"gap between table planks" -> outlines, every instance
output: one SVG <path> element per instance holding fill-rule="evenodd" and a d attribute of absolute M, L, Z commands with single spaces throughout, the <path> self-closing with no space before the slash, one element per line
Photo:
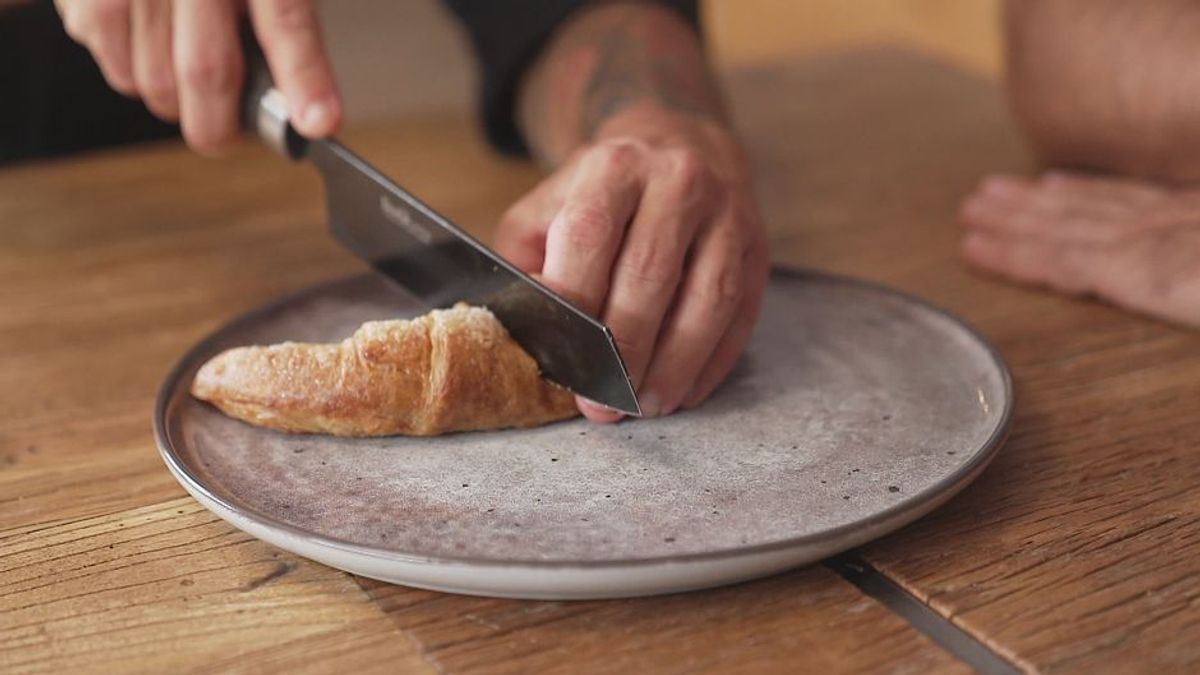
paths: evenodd
<path fill-rule="evenodd" d="M 203 671 L 254 670 L 381 672 L 433 671 L 349 576 L 271 548 L 218 520 L 189 497 L 96 517 L 27 526 L 0 532 L 0 666 L 4 672 L 175 672 L 185 668 Z"/>
<path fill-rule="evenodd" d="M 580 604 L 532 603 L 453 597 L 362 581 L 372 604 L 339 572 L 300 560 L 250 539 L 199 510 L 172 482 L 150 446 L 147 416 L 156 386 L 174 358 L 220 321 L 289 289 L 350 270 L 356 266 L 325 238 L 313 177 L 287 173 L 273 156 L 250 147 L 225 164 L 203 162 L 169 145 L 0 172 L 0 220 L 40 225 L 0 231 L 0 280 L 12 295 L 0 322 L 5 347 L 23 358 L 0 374 L 7 423 L 0 439 L 0 506 L 3 510 L 3 663 L 24 669 L 229 667 L 253 671 L 302 664 L 313 670 L 393 666 L 467 671 L 486 668 L 600 670 L 644 664 L 670 671 L 708 665 L 768 671 L 782 659 L 820 667 L 899 672 L 960 671 L 965 667 L 868 597 L 820 567 L 731 588 L 667 598 Z M 537 179 L 532 169 L 488 157 L 461 119 L 410 120 L 403 130 L 369 130 L 349 139 L 390 172 L 463 223 L 485 221 Z"/>
<path fill-rule="evenodd" d="M 813 567 L 768 579 L 712 591 L 638 600 L 585 602 L 534 602 L 463 597 L 390 585 L 351 576 L 272 548 L 228 526 L 187 496 L 110 515 L 26 526 L 0 532 L 0 668 L 7 672 L 124 671 L 453 672 L 602 672 L 625 668 L 671 673 L 717 668 L 766 673 L 786 663 L 822 671 L 918 673 L 970 671 L 901 620 L 822 567 Z"/>
<path fill-rule="evenodd" d="M 967 274 L 955 260 L 954 202 L 988 169 L 1028 170 L 1030 166 L 992 85 L 911 55 L 885 51 L 740 72 L 732 81 L 735 102 L 755 150 L 777 258 L 880 280 L 923 295 L 971 320 L 999 345 L 1015 367 L 1020 397 L 1014 436 L 991 471 L 964 495 L 924 521 L 864 550 L 867 559 L 967 630 L 1025 668 L 1081 672 L 1141 665 L 1186 670 L 1197 659 L 1196 477 L 1187 455 L 1198 443 L 1194 410 L 1200 346 L 1195 335 L 1095 305 L 1008 287 Z M 175 355 L 221 319 L 289 288 L 342 272 L 347 265 L 322 238 L 311 184 L 277 179 L 266 159 L 251 151 L 242 159 L 243 179 L 220 204 L 205 194 L 189 196 L 176 185 L 185 174 L 207 191 L 222 173 L 168 148 L 0 174 L 15 196 L 0 205 L 7 223 L 41 216 L 57 190 L 61 220 L 36 231 L 7 228 L 0 279 L 18 300 L 0 327 L 26 359 L 1 375 L 17 422 L 3 431 L 0 460 L 6 526 L 30 525 L 61 517 L 64 529 L 92 513 L 120 513 L 179 494 L 146 446 L 147 387 Z M 459 219 L 487 219 L 533 180 L 531 172 L 486 158 L 461 131 L 461 121 L 427 121 L 398 132 L 368 134 L 386 169 Z M 442 626 L 409 603 L 426 593 L 364 584 L 383 610 L 443 667 L 471 667 L 473 646 L 488 654 L 503 652 L 507 641 L 494 633 L 456 644 L 442 635 L 471 631 L 451 618 Z M 509 603 L 440 596 L 429 602 L 476 607 L 514 619 L 486 619 L 512 634 L 512 663 L 537 664 L 555 652 L 535 649 L 542 635 Z M 47 280 L 64 274 L 92 275 L 82 289 Z M 757 583 L 777 594 L 775 585 L 815 574 L 809 570 Z M 99 260 L 69 250 L 77 238 L 100 250 Z M 578 621 L 567 607 L 547 613 L 569 627 Z M 191 211 L 169 235 L 154 229 L 178 220 L 182 203 Z M 222 249 L 235 239 L 244 255 L 232 262 Z M 184 291 L 153 283 L 172 271 Z M 129 218 L 128 223 L 93 223 L 97 213 Z M 124 348 L 139 358 L 95 358 Z M 457 170 L 485 181 L 443 180 Z M 104 320 L 104 300 L 115 303 L 116 319 Z M 674 607 L 683 617 L 697 614 L 684 603 Z M 108 188 L 130 203 L 101 197 Z M 65 388 L 64 377 L 88 374 Z M 49 331 L 56 320 L 72 331 Z M 191 249 L 173 252 L 172 239 Z"/>
<path fill-rule="evenodd" d="M 1200 667 L 1200 443 L 1200 333 L 1135 316 L 1101 304 L 1012 286 L 967 272 L 957 260 L 956 202 L 983 174 L 994 171 L 1030 172 L 1032 167 L 994 86 L 929 63 L 920 68 L 911 56 L 859 53 L 794 69 L 771 65 L 742 74 L 731 83 L 759 165 L 765 204 L 773 227 L 784 231 L 774 237 L 776 255 L 888 283 L 930 299 L 967 319 L 992 341 L 1011 364 L 1018 391 L 1013 433 L 994 464 L 974 486 L 931 516 L 863 549 L 864 559 L 1022 669 L 1052 672 L 1193 672 Z M 808 128 L 830 132 L 806 135 L 789 131 Z M 768 91 L 793 92 L 789 97 L 771 96 Z"/>

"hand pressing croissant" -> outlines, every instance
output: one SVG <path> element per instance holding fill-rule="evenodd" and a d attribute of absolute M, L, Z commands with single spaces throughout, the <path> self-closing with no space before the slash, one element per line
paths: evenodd
<path fill-rule="evenodd" d="M 203 365 L 193 379 L 192 395 L 215 405 L 226 414 L 257 425 L 290 432 L 325 433 L 341 436 L 434 435 L 450 432 L 536 426 L 578 415 L 572 393 L 540 378 L 537 363 L 514 342 L 490 311 L 460 303 L 450 310 L 437 310 L 416 319 L 369 322 L 338 344 L 285 343 L 264 347 L 238 347 L 221 353 Z"/>

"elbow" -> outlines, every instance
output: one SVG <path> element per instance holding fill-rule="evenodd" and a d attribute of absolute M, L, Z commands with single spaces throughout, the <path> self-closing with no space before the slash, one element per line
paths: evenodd
<path fill-rule="evenodd" d="M 1007 46 L 1006 83 L 1012 111 L 1040 162 L 1046 166 L 1103 172 L 1175 184 L 1200 184 L 1200 122 L 1193 113 L 1200 104 L 1200 78 L 1195 79 L 1194 93 L 1184 102 L 1176 93 L 1181 83 L 1145 75 L 1156 71 L 1151 62 L 1138 71 L 1127 68 L 1131 58 L 1153 58 L 1154 51 L 1138 45 L 1107 40 L 1105 50 L 1091 49 L 1087 38 L 1109 33 L 1114 24 L 1102 25 L 1100 16 L 1087 16 L 1087 7 L 1033 0 L 1009 0 L 1005 3 L 1004 26 Z M 1082 23 L 1088 24 L 1088 32 L 1072 32 Z"/>
<path fill-rule="evenodd" d="M 1039 163 L 1046 167 L 1092 171 L 1182 186 L 1200 185 L 1200 122 L 1149 116 L 1131 119 L 1114 118 L 1082 106 L 1070 90 L 1055 93 L 1022 87 L 1021 83 L 1013 83 L 1011 93 L 1012 110 Z"/>
<path fill-rule="evenodd" d="M 1071 46 L 1072 35 L 1064 23 L 1069 18 L 1051 4 L 1035 0 L 1007 0 L 1004 5 L 1003 25 L 1006 46 L 1005 81 L 1011 111 L 1039 161 L 1045 165 L 1060 168 L 1121 170 L 1119 154 L 1114 148 L 1113 137 L 1119 134 L 1117 120 L 1105 118 L 1110 112 L 1095 104 L 1106 97 L 1094 90 L 1099 83 L 1088 73 L 1090 56 Z"/>

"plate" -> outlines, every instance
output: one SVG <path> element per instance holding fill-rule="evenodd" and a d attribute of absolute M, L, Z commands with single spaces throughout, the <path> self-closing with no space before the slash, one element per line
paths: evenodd
<path fill-rule="evenodd" d="M 338 341 L 368 320 L 421 315 L 427 308 L 374 274 L 322 283 L 233 320 L 194 347 L 167 377 L 156 405 L 155 432 L 164 461 L 183 487 L 207 508 L 236 527 L 283 549 L 343 570 L 394 583 L 465 594 L 544 599 L 577 599 L 661 594 L 733 583 L 810 563 L 893 531 L 942 504 L 982 472 L 1004 439 L 1013 404 L 1010 374 L 995 350 L 961 321 L 921 301 L 879 286 L 817 273 L 775 270 L 767 291 L 760 323 L 740 364 L 709 401 L 692 411 L 604 426 L 578 419 L 535 429 L 456 434 L 433 438 L 350 439 L 277 433 L 228 418 L 186 392 L 202 362 L 227 347 L 289 340 Z"/>

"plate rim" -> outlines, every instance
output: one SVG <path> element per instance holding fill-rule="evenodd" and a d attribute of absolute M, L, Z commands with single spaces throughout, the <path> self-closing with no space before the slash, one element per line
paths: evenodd
<path fill-rule="evenodd" d="M 191 471 L 172 444 L 166 421 L 168 409 L 184 373 L 189 370 L 228 334 L 290 304 L 334 287 L 380 276 L 370 271 L 341 276 L 311 284 L 240 313 L 207 334 L 184 353 L 168 372 L 159 389 L 154 408 L 153 431 L 160 455 L 173 477 L 222 507 L 266 527 L 278 529 L 313 543 L 349 553 L 388 560 L 435 565 L 465 565 L 497 568 L 516 567 L 535 567 L 545 569 L 588 569 L 703 562 L 768 553 L 839 538 L 858 530 L 873 528 L 898 519 L 902 527 L 909 522 L 902 517 L 905 512 L 923 513 L 922 508 L 948 491 L 952 496 L 964 487 L 963 481 L 980 476 L 1009 435 L 1016 400 L 1011 370 L 997 348 L 974 327 L 956 315 L 925 299 L 879 282 L 818 270 L 776 264 L 771 267 L 771 276 L 792 279 L 815 279 L 828 283 L 847 284 L 883 293 L 914 304 L 950 323 L 973 339 L 981 347 L 1000 378 L 1004 405 L 995 427 L 970 460 L 932 485 L 886 508 L 859 519 L 813 534 L 801 535 L 759 544 L 706 551 L 634 558 L 595 560 L 518 559 L 424 554 L 373 547 L 332 536 L 319 534 L 276 518 L 246 505 L 233 503 L 212 490 Z"/>

